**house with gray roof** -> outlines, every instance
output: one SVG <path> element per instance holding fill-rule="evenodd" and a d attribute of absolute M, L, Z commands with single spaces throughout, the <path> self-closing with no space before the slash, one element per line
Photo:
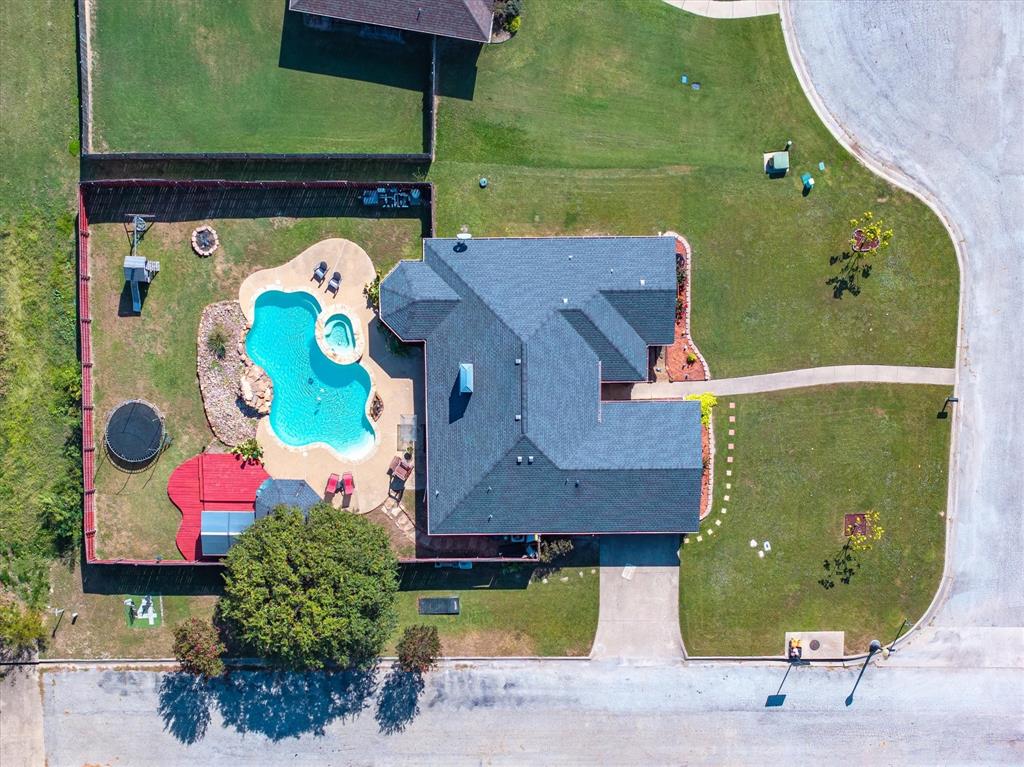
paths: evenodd
<path fill-rule="evenodd" d="M 490 43 L 493 20 L 493 0 L 289 0 L 289 9 L 293 11 L 358 23 L 411 31 L 483 43 Z"/>
<path fill-rule="evenodd" d="M 675 330 L 676 264 L 674 241 L 671 237 L 563 237 L 547 238 L 424 239 L 422 261 L 403 261 L 381 282 L 381 318 L 403 341 L 424 343 L 426 403 L 426 498 L 429 535 L 579 534 L 689 532 L 698 529 L 702 470 L 700 407 L 696 401 L 602 401 L 601 383 L 647 381 L 649 347 L 672 344 Z"/>

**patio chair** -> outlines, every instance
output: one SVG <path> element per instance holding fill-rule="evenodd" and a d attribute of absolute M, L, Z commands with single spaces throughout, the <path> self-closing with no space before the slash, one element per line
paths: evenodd
<path fill-rule="evenodd" d="M 343 488 L 345 496 L 350 496 L 354 493 L 355 487 L 354 478 L 351 472 L 347 472 L 343 474 L 342 481 Z"/>
<path fill-rule="evenodd" d="M 341 281 L 341 277 L 340 273 L 336 271 L 333 274 L 327 286 L 327 291 L 335 295 L 336 295 L 340 287 Z"/>
<path fill-rule="evenodd" d="M 313 273 L 312 280 L 317 282 L 318 284 L 322 284 L 326 276 L 327 264 L 325 261 L 321 261 L 314 271 Z"/>

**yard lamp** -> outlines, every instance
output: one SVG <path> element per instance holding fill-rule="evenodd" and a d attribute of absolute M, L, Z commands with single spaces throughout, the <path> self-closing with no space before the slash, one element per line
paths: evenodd
<path fill-rule="evenodd" d="M 937 415 L 938 419 L 943 419 L 948 418 L 949 412 L 947 409 L 950 404 L 954 404 L 959 402 L 958 397 L 952 396 L 947 396 L 942 408 Z"/>

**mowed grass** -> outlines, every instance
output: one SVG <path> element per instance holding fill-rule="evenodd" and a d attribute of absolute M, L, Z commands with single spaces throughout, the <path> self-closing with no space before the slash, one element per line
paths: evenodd
<path fill-rule="evenodd" d="M 905 618 L 915 621 L 924 613 L 938 586 L 943 564 L 950 421 L 935 418 L 949 388 L 929 386 L 864 385 L 813 388 L 721 399 L 715 413 L 716 451 L 713 513 L 701 525 L 701 543 L 691 534 L 681 550 L 680 617 L 684 643 L 690 655 L 782 654 L 785 631 L 844 630 L 848 653 L 865 651 L 871 638 L 890 639 Z M 846 585 L 833 576 L 834 587 L 826 588 L 818 582 L 826 575 L 823 563 L 839 554 L 844 542 L 844 515 L 876 510 L 885 535 L 871 550 L 857 555 L 861 566 Z M 761 560 L 748 541 L 770 542 L 771 552 Z"/>
<path fill-rule="evenodd" d="M 102 428 L 113 409 L 125 399 L 142 398 L 155 404 L 164 413 L 172 444 L 149 469 L 137 474 L 122 473 L 104 458 L 97 462 L 97 555 L 101 558 L 181 559 L 174 541 L 181 514 L 166 498 L 167 477 L 180 463 L 216 441 L 206 420 L 196 376 L 197 332 L 202 309 L 212 302 L 237 298 L 238 287 L 249 273 L 288 261 L 313 244 L 328 237 L 344 237 L 359 243 L 384 270 L 399 258 L 416 255 L 420 221 L 397 219 L 311 218 L 307 219 L 235 219 L 211 221 L 220 236 L 221 248 L 212 258 L 201 259 L 190 250 L 189 235 L 198 222 L 156 223 L 140 245 L 140 254 L 161 262 L 161 271 L 150 287 L 140 316 L 120 316 L 126 301 L 122 262 L 129 246 L 122 224 L 92 225 L 90 243 L 96 418 L 96 440 L 102 440 Z"/>
<path fill-rule="evenodd" d="M 657 0 L 526 0 L 521 31 L 511 42 L 485 48 L 473 68 L 461 52 L 442 57 L 441 92 L 463 94 L 440 99 L 437 160 L 428 177 L 437 184 L 439 234 L 451 236 L 464 224 L 476 235 L 626 234 L 649 235 L 670 229 L 683 233 L 694 247 L 692 331 L 716 378 L 846 362 L 952 366 L 956 332 L 958 272 L 952 244 L 938 219 L 920 202 L 871 174 L 837 144 L 811 109 L 791 69 L 777 16 L 720 22 L 686 14 Z M 829 260 L 848 247 L 849 219 L 867 210 L 884 219 L 896 233 L 892 245 L 876 262 L 859 295 L 836 299 L 826 281 L 839 270 Z M 791 138 L 793 170 L 786 179 L 769 180 L 762 171 L 762 153 L 780 149 Z M 818 182 L 810 196 L 802 196 L 799 174 L 810 170 Z M 699 93 L 679 83 L 683 73 L 703 84 Z M 489 179 L 487 190 L 478 188 L 481 175 Z"/>
<path fill-rule="evenodd" d="M 49 561 L 74 540 L 59 544 L 54 515 L 70 520 L 71 529 L 81 528 L 74 515 L 80 513 L 80 452 L 76 429 L 80 421 L 74 394 L 64 385 L 75 382 L 76 352 L 73 192 L 77 161 L 68 148 L 76 133 L 74 5 L 66 2 L 16 0 L 0 4 L 0 592 L 10 591 L 36 608 L 46 603 Z"/>
<path fill-rule="evenodd" d="M 394 153 L 424 151 L 423 104 L 429 77 L 429 47 L 414 37 L 405 45 L 364 39 L 347 32 L 314 30 L 304 25 L 300 14 L 286 12 L 284 0 L 236 0 L 210 3 L 185 0 L 134 3 L 121 0 L 95 0 L 92 31 L 93 152 L 181 152 Z"/>
<path fill-rule="evenodd" d="M 418 624 L 437 626 L 445 656 L 581 656 L 589 653 L 598 620 L 599 574 L 592 566 L 568 566 L 547 578 L 547 582 L 530 579 L 533 567 L 513 564 L 505 566 L 477 565 L 472 571 L 438 569 L 429 564 L 405 567 L 398 599 L 399 627 L 393 641 L 397 641 L 406 626 Z M 444 597 L 459 596 L 461 613 L 455 616 L 424 616 L 418 614 L 418 598 L 423 597 Z"/>

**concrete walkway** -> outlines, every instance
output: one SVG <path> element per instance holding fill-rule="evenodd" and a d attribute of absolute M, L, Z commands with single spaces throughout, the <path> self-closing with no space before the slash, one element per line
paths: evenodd
<path fill-rule="evenodd" d="M 822 385 L 849 383 L 880 383 L 953 385 L 955 381 L 955 369 L 921 367 L 864 365 L 849 365 L 803 369 L 760 375 L 704 381 L 640 384 L 634 386 L 631 393 L 632 399 L 652 399 L 675 398 L 707 392 L 722 396 L 774 391 Z"/>
<path fill-rule="evenodd" d="M 681 538 L 677 535 L 622 535 L 602 537 L 600 545 L 600 604 L 599 621 L 590 658 L 602 660 L 613 659 L 654 663 L 684 659 L 679 623 L 679 547 Z"/>
<path fill-rule="evenodd" d="M 668 4 L 687 12 L 700 16 L 717 19 L 734 19 L 779 14 L 779 0 L 664 0 Z"/>

